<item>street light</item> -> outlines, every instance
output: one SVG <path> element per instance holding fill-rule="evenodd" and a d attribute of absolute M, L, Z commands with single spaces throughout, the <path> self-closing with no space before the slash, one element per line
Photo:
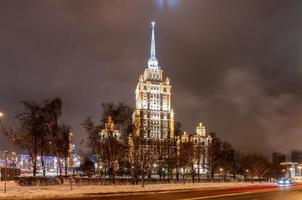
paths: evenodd
<path fill-rule="evenodd" d="M 7 174 L 7 157 L 8 151 L 5 151 L 5 174 L 4 181 L 5 179 L 4 189 L 4 193 L 6 193 L 6 188 Z"/>
<path fill-rule="evenodd" d="M 4 113 L 2 112 L 0 112 L 0 123 L 2 129 L 4 130 L 3 123 L 2 125 L 2 120 L 1 120 L 4 116 Z"/>
<path fill-rule="evenodd" d="M 284 177 L 286 174 L 286 170 L 284 169 L 282 169 L 283 175 Z"/>
<path fill-rule="evenodd" d="M 219 170 L 221 174 L 221 179 L 223 179 L 223 173 L 224 169 L 222 168 L 219 169 Z"/>
<path fill-rule="evenodd" d="M 15 149 L 16 143 L 16 138 L 12 137 L 13 145 L 13 150 L 12 155 L 13 153 L 15 164 L 16 162 L 16 153 Z M 0 124 L 3 131 L 3 132 L 7 132 L 7 131 L 4 126 L 1 119 L 4 117 L 4 113 L 2 112 L 0 112 Z"/>

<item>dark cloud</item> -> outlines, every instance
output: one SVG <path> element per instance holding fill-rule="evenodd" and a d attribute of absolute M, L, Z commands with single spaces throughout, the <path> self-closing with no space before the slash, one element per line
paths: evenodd
<path fill-rule="evenodd" d="M 301 18 L 302 1 L 298 0 L 281 1 L 277 0 L 232 0 L 228 1 L 218 0 L 193 0 L 179 1 L 152 0 L 68 1 L 16 1 L 10 0 L 0 2 L 0 93 L 0 109 L 13 116 L 23 108 L 18 103 L 22 100 L 40 100 L 57 96 L 62 97 L 64 104 L 64 120 L 72 126 L 78 141 L 86 136 L 79 125 L 89 114 L 97 120 L 101 112 L 101 103 L 109 101 L 117 102 L 122 101 L 134 105 L 134 90 L 139 76 L 146 67 L 149 52 L 150 22 L 153 18 L 158 22 L 157 35 L 157 43 L 158 57 L 165 74 L 170 77 L 173 85 L 173 102 L 177 120 L 182 121 L 187 131 L 193 131 L 195 126 L 199 121 L 203 121 L 210 131 L 214 131 L 243 151 L 262 151 L 268 154 L 273 150 L 288 151 L 294 148 L 302 148 L 299 143 L 302 138 L 301 134 L 302 128 L 300 124 L 302 110 L 301 97 L 302 33 Z M 6 141 L 2 138 L 3 148 L 7 148 Z"/>

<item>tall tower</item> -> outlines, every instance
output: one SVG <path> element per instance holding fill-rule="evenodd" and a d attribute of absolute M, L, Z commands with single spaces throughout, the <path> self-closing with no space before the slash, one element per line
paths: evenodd
<path fill-rule="evenodd" d="M 139 81 L 137 85 L 135 93 L 136 95 L 136 108 L 134 112 L 133 117 L 136 129 L 136 135 L 142 136 L 146 139 L 158 139 L 160 140 L 172 138 L 174 137 L 174 114 L 173 110 L 171 106 L 171 87 L 169 78 L 164 79 L 163 72 L 159 66 L 156 56 L 155 33 L 155 27 L 156 23 L 152 20 L 151 25 L 152 30 L 151 35 L 151 44 L 150 57 L 148 60 L 148 68 L 146 68 L 143 74 L 139 76 Z"/>

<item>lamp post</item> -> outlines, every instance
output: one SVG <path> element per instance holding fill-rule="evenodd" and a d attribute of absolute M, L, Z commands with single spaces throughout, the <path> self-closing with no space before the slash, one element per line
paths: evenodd
<path fill-rule="evenodd" d="M 249 177 L 249 169 L 246 169 L 246 176 L 248 180 Z"/>
<path fill-rule="evenodd" d="M 12 153 L 14 157 L 13 156 L 15 163 L 16 161 L 16 138 L 14 137 L 12 137 L 13 148 L 13 152 Z M 6 130 L 2 122 L 2 118 L 4 117 L 4 113 L 2 112 L 0 112 L 0 124 L 3 131 L 7 133 L 7 128 Z"/>
<path fill-rule="evenodd" d="M 223 173 L 224 169 L 222 168 L 219 169 L 221 176 L 221 181 L 223 178 Z"/>
<path fill-rule="evenodd" d="M 1 120 L 4 116 L 4 113 L 2 112 L 0 112 L 0 122 L 1 127 L 3 130 L 4 132 L 4 127 L 2 123 L 2 120 Z"/>
<path fill-rule="evenodd" d="M 4 193 L 6 193 L 6 188 L 7 174 L 7 159 L 8 151 L 5 151 L 5 174 L 4 181 L 5 179 L 4 188 Z"/>
<path fill-rule="evenodd" d="M 282 169 L 282 176 L 285 177 L 286 175 L 286 170 L 284 169 Z"/>

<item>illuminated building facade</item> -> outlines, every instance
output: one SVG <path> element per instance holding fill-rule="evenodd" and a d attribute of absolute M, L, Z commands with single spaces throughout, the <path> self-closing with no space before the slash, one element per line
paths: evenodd
<path fill-rule="evenodd" d="M 112 121 L 112 117 L 108 117 L 106 122 L 105 123 L 105 128 L 101 130 L 101 132 L 99 134 L 101 142 L 110 137 L 116 138 L 118 140 L 122 139 L 121 138 L 121 134 L 119 130 L 115 128 L 117 127 L 116 126 L 113 120 Z"/>
<path fill-rule="evenodd" d="M 209 161 L 210 163 L 209 156 L 209 149 L 212 142 L 212 137 L 208 134 L 206 133 L 206 129 L 204 125 L 200 122 L 196 128 L 196 132 L 192 134 L 188 134 L 185 132 L 181 135 L 180 139 L 180 143 L 178 143 L 179 146 L 181 142 L 182 143 L 187 143 L 191 142 L 193 146 L 194 152 L 194 161 L 193 165 L 195 173 L 199 175 L 208 173 L 210 169 L 209 168 Z M 178 145 L 178 149 L 180 148 Z"/>
<path fill-rule="evenodd" d="M 205 174 L 208 172 L 209 168 L 209 148 L 212 142 L 212 138 L 210 135 L 206 134 L 206 130 L 205 125 L 204 127 L 202 123 L 198 123 L 200 124 L 196 127 L 196 131 L 192 136 L 192 141 L 194 146 L 196 157 L 196 159 L 194 163 L 194 167 L 196 171 L 197 174 Z"/>
<path fill-rule="evenodd" d="M 174 137 L 174 112 L 171 106 L 171 87 L 169 78 L 164 78 L 163 74 L 163 70 L 159 66 L 158 61 L 156 57 L 155 38 L 155 22 L 151 22 L 152 31 L 151 42 L 151 46 L 150 57 L 148 61 L 148 68 L 146 68 L 143 74 L 139 78 L 139 82 L 135 91 L 136 97 L 136 108 L 133 115 L 135 125 L 136 129 L 136 135 L 141 136 L 146 139 L 151 139 L 162 140 L 169 139 Z"/>
<path fill-rule="evenodd" d="M 205 175 L 210 171 L 209 162 L 209 149 L 212 139 L 210 135 L 206 134 L 206 129 L 201 122 L 197 127 L 195 133 L 191 134 L 185 133 L 179 136 L 174 136 L 174 112 L 171 103 L 172 100 L 170 79 L 164 76 L 156 56 L 155 33 L 155 22 L 151 22 L 152 31 L 151 34 L 151 44 L 150 57 L 148 60 L 148 66 L 140 77 L 135 91 L 136 103 L 133 115 L 133 121 L 135 126 L 135 130 L 134 134 L 143 138 L 144 139 L 140 144 L 139 151 L 146 152 L 150 151 L 157 156 L 161 157 L 161 161 L 154 161 L 153 166 L 152 174 L 163 173 L 162 170 L 167 170 L 168 163 L 164 163 L 166 159 L 176 159 L 178 164 L 180 161 L 182 144 L 191 143 L 194 151 L 192 156 L 193 162 L 193 170 L 191 165 L 184 171 L 191 171 L 199 175 Z M 130 152 L 134 152 L 133 148 L 134 146 L 132 135 L 129 139 Z M 129 154 L 130 162 L 134 162 L 133 154 Z M 177 170 L 173 169 L 170 174 L 178 174 Z"/>

